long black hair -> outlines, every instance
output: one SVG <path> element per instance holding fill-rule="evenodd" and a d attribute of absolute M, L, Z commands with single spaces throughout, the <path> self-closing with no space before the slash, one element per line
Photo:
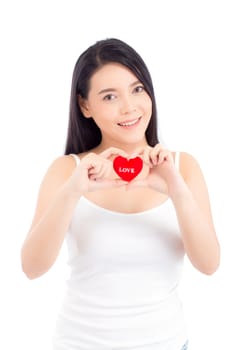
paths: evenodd
<path fill-rule="evenodd" d="M 98 41 L 81 54 L 75 65 L 73 73 L 71 89 L 69 120 L 65 150 L 65 154 L 75 153 L 78 154 L 90 150 L 100 144 L 101 140 L 101 131 L 92 118 L 85 118 L 80 108 L 78 101 L 78 95 L 86 99 L 90 88 L 90 80 L 93 74 L 101 67 L 108 63 L 112 62 L 121 64 L 128 68 L 138 79 L 142 83 L 152 102 L 152 113 L 150 121 L 146 131 L 146 138 L 149 145 L 154 146 L 158 143 L 157 116 L 156 104 L 151 76 L 144 61 L 134 49 L 124 42 L 118 39 L 112 38 Z"/>

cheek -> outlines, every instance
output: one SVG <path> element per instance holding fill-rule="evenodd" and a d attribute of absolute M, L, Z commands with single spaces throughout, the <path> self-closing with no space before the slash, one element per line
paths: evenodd
<path fill-rule="evenodd" d="M 152 113 L 152 102 L 149 96 L 148 97 L 148 103 L 147 101 L 148 105 L 148 111 L 149 109 Z"/>
<path fill-rule="evenodd" d="M 99 111 L 92 114 L 94 115 L 92 117 L 97 125 L 100 129 L 104 129 L 108 126 L 112 119 L 111 116 L 112 115 L 111 112 L 105 109 L 101 110 L 97 110 Z"/>
<path fill-rule="evenodd" d="M 104 105 L 106 106 L 98 105 L 92 109 L 93 113 L 92 115 L 95 120 L 101 123 L 106 122 L 111 122 L 115 117 L 117 115 L 116 108 L 113 107 L 115 106 Z"/>
<path fill-rule="evenodd" d="M 141 100 L 141 106 L 143 106 L 143 108 L 147 113 L 151 115 L 152 113 L 152 102 L 149 96 L 147 95 L 143 97 L 143 100 Z"/>
<path fill-rule="evenodd" d="M 150 108 L 148 110 L 150 118 L 152 115 L 152 102 L 150 105 Z"/>

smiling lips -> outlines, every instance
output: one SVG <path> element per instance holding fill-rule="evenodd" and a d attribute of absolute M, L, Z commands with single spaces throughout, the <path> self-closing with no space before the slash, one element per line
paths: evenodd
<path fill-rule="evenodd" d="M 127 128 L 131 127 L 139 123 L 139 122 L 141 118 L 141 117 L 138 118 L 130 121 L 125 121 L 117 124 L 122 127 Z"/>

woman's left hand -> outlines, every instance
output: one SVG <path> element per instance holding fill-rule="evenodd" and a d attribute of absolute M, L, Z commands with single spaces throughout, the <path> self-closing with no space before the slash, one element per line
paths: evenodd
<path fill-rule="evenodd" d="M 141 157 L 145 165 L 147 165 L 149 169 L 148 174 L 144 179 L 136 179 L 130 182 L 127 186 L 128 189 L 131 189 L 139 187 L 148 187 L 154 190 L 167 195 L 172 196 L 174 192 L 182 188 L 184 188 L 185 184 L 183 178 L 178 170 L 175 165 L 172 152 L 164 148 L 161 144 L 158 144 L 154 147 L 146 146 L 138 151 L 137 155 Z"/>

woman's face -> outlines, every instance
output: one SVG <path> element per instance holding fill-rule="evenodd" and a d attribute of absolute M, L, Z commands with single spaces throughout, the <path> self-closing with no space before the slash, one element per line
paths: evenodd
<path fill-rule="evenodd" d="M 90 81 L 90 89 L 87 98 L 81 107 L 84 115 L 87 117 L 92 117 L 100 129 L 102 134 L 102 146 L 107 147 L 113 146 L 118 147 L 122 147 L 127 144 L 138 146 L 143 146 L 147 143 L 145 133 L 152 114 L 152 103 L 150 97 L 145 90 L 143 85 L 131 71 L 123 65 L 116 63 L 109 63 L 100 68 L 92 77 Z"/>

